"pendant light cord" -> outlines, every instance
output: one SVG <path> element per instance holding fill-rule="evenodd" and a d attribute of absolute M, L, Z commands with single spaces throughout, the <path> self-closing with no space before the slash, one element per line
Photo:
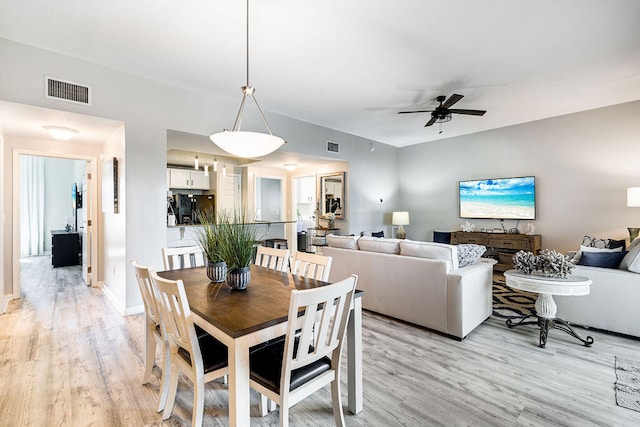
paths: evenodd
<path fill-rule="evenodd" d="M 247 0 L 246 5 L 246 86 L 250 87 L 249 86 L 249 0 Z"/>

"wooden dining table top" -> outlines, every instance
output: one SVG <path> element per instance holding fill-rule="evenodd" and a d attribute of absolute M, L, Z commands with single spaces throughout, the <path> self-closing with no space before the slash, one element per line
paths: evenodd
<path fill-rule="evenodd" d="M 329 285 L 330 283 L 281 272 L 251 264 L 251 280 L 245 290 L 234 290 L 225 283 L 212 283 L 207 276 L 205 267 L 199 267 L 157 272 L 158 275 L 166 279 L 183 281 L 187 298 L 191 310 L 229 336 L 235 338 L 287 321 L 291 293 L 293 289 L 303 290 Z M 360 297 L 364 292 L 356 291 L 355 297 Z"/>

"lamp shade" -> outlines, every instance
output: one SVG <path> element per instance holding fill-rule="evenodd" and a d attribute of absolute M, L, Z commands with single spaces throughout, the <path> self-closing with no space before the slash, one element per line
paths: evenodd
<path fill-rule="evenodd" d="M 627 206 L 630 207 L 640 207 L 640 187 L 631 187 L 627 189 Z"/>
<path fill-rule="evenodd" d="M 409 214 L 408 212 L 404 212 L 400 211 L 402 212 L 393 212 L 392 217 L 392 225 L 409 225 L 410 223 L 409 218 Z"/>
<path fill-rule="evenodd" d="M 230 131 L 227 130 L 211 135 L 210 138 L 215 144 L 228 153 L 234 156 L 244 158 L 250 158 L 261 157 L 274 151 L 284 144 L 283 139 L 273 135 L 263 133 L 244 131 Z"/>

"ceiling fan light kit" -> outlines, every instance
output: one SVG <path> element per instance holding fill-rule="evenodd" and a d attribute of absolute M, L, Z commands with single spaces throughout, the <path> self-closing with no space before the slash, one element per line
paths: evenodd
<path fill-rule="evenodd" d="M 232 129 L 216 133 L 210 136 L 211 141 L 228 153 L 237 157 L 248 158 L 261 157 L 276 150 L 286 142 L 283 139 L 274 135 L 255 97 L 255 88 L 251 87 L 249 83 L 249 0 L 247 0 L 246 15 L 246 85 L 241 87 L 243 95 L 239 110 Z M 267 129 L 268 133 L 241 131 L 241 127 L 244 111 L 245 104 L 247 97 L 253 99 L 262 120 Z"/>
<path fill-rule="evenodd" d="M 455 109 L 449 108 L 452 106 L 463 98 L 463 95 L 453 94 L 448 99 L 442 94 L 435 99 L 441 104 L 432 110 L 401 111 L 397 113 L 400 114 L 424 113 L 428 112 L 431 113 L 431 118 L 425 125 L 425 127 L 432 126 L 435 122 L 440 124 L 448 122 L 452 120 L 452 114 L 472 115 L 481 116 L 485 114 L 486 110 Z M 440 128 L 440 133 L 443 131 Z"/>

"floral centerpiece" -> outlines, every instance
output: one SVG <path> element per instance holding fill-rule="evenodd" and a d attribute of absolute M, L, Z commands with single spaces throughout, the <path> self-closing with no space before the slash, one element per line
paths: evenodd
<path fill-rule="evenodd" d="M 574 268 L 574 264 L 570 262 L 568 257 L 554 250 L 544 249 L 536 256 L 531 252 L 527 251 L 520 251 L 513 256 L 513 264 L 515 268 L 524 274 L 529 275 L 535 271 L 539 271 L 545 276 L 557 278 L 566 278 Z"/>
<path fill-rule="evenodd" d="M 327 221 L 327 228 L 331 229 L 334 228 L 335 228 L 335 221 L 336 217 L 335 213 L 326 213 L 322 218 Z"/>

